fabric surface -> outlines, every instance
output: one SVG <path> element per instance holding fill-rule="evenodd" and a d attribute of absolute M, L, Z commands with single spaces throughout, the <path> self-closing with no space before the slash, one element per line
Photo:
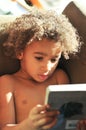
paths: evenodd
<path fill-rule="evenodd" d="M 64 66 L 68 73 L 70 77 L 72 83 L 86 83 L 86 17 L 83 12 L 82 13 L 80 8 L 79 10 L 79 6 L 78 8 L 72 1 L 65 9 L 63 12 L 63 14 L 64 14 L 68 17 L 70 21 L 76 29 L 77 29 L 80 36 L 84 43 L 79 54 L 78 55 L 79 57 L 77 58 L 68 60 L 64 62 Z"/>

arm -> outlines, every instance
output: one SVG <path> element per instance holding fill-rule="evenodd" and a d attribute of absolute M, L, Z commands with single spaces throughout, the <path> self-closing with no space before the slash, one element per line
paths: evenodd
<path fill-rule="evenodd" d="M 15 124 L 15 111 L 14 104 L 13 91 L 11 87 L 10 88 L 11 85 L 7 79 L 6 77 L 8 76 L 3 76 L 1 77 L 0 78 L 0 126 L 1 128 L 7 124 Z"/>
<path fill-rule="evenodd" d="M 15 112 L 15 107 L 13 93 L 12 83 L 11 80 L 9 82 L 8 76 L 3 76 L 1 77 L 0 78 L 0 130 L 28 130 L 27 126 L 27 122 L 26 120 L 20 124 L 17 125 L 16 123 Z"/>
<path fill-rule="evenodd" d="M 0 116 L 1 116 L 0 120 L 0 124 L 3 125 L 7 123 L 9 124 L 10 123 L 15 123 L 15 113 L 14 104 L 13 93 L 11 87 L 6 87 L 11 85 L 9 83 L 4 76 L 1 77 L 0 78 Z"/>

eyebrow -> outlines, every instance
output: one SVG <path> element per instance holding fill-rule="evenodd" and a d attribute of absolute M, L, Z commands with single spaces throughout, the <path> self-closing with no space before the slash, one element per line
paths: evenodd
<path fill-rule="evenodd" d="M 47 56 L 47 54 L 42 52 L 34 52 L 34 54 L 39 54 L 40 55 Z M 52 57 L 56 58 L 60 55 L 59 54 L 55 56 Z"/>
<path fill-rule="evenodd" d="M 34 54 L 37 54 L 47 56 L 47 54 L 42 52 L 34 52 Z"/>

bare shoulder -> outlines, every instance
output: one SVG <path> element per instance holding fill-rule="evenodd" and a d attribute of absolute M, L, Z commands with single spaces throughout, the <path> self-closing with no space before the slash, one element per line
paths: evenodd
<path fill-rule="evenodd" d="M 11 75 L 4 75 L 0 77 L 0 87 L 1 89 L 5 89 L 9 90 L 9 88 L 11 92 L 12 88 L 13 80 L 11 79 L 13 79 Z"/>
<path fill-rule="evenodd" d="M 68 84 L 69 82 L 69 78 L 67 74 L 64 70 L 60 69 L 57 69 L 55 73 L 57 83 L 60 84 Z"/>

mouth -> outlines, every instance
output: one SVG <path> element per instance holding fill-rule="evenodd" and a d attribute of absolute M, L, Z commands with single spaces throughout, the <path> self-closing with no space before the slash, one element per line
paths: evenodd
<path fill-rule="evenodd" d="M 48 75 L 38 75 L 40 80 L 44 81 L 45 80 L 48 78 Z"/>

